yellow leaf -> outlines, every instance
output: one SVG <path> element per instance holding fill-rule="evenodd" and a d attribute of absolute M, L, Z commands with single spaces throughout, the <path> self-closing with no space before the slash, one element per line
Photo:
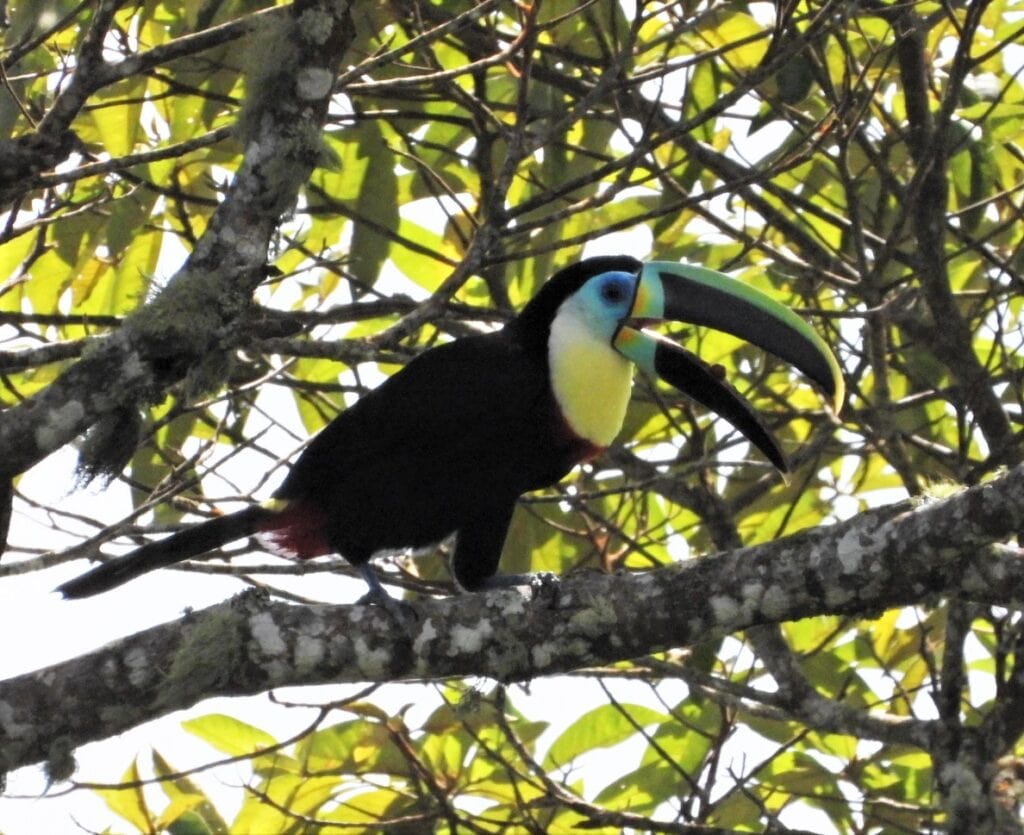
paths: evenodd
<path fill-rule="evenodd" d="M 72 303 L 74 307 L 78 307 L 89 298 L 97 286 L 101 278 L 110 271 L 112 265 L 100 258 L 94 258 L 84 266 L 86 267 L 72 280 L 71 288 L 72 292 Z"/>
<path fill-rule="evenodd" d="M 146 832 L 153 831 L 152 817 L 147 807 L 141 786 L 131 786 L 121 789 L 103 789 L 96 791 L 104 800 L 110 809 L 133 825 L 139 832 Z M 140 779 L 137 763 L 135 759 L 122 777 L 122 783 L 137 783 Z"/>

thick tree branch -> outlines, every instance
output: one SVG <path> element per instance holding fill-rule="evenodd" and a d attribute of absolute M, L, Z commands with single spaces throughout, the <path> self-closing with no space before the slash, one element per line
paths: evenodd
<path fill-rule="evenodd" d="M 355 34 L 346 8 L 326 1 L 296 3 L 293 16 L 277 30 L 279 61 L 264 77 L 252 81 L 262 97 L 250 103 L 243 163 L 191 257 L 157 297 L 125 320 L 120 331 L 96 342 L 45 391 L 0 415 L 0 447 L 6 451 L 0 477 L 15 476 L 68 442 L 103 417 L 161 397 L 169 386 L 187 378 L 193 392 L 213 388 L 224 378 L 231 346 L 247 338 L 240 324 L 249 310 L 252 292 L 264 276 L 268 246 L 283 213 L 289 209 L 320 156 L 319 136 L 342 57 Z"/>
<path fill-rule="evenodd" d="M 753 626 L 828 614 L 863 615 L 945 594 L 1020 606 L 1024 600 L 1024 561 L 987 547 L 1024 527 L 1024 466 L 997 480 L 926 505 L 901 504 L 862 514 L 845 523 L 644 574 L 617 576 L 596 575 L 567 580 L 552 597 L 513 590 L 413 603 L 415 622 L 398 624 L 382 609 L 363 606 L 294 606 L 249 595 L 133 635 L 90 654 L 0 684 L 0 767 L 10 769 L 47 759 L 55 745 L 67 748 L 105 737 L 210 696 L 253 694 L 279 686 L 347 681 L 377 681 L 483 675 L 508 682 L 636 657 Z"/>

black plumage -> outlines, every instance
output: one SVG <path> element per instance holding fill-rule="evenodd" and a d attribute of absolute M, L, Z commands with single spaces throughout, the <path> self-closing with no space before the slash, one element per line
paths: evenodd
<path fill-rule="evenodd" d="M 552 392 L 548 364 L 548 329 L 561 303 L 595 275 L 614 270 L 636 274 L 641 264 L 630 257 L 591 258 L 565 268 L 549 280 L 519 315 L 499 331 L 463 338 L 428 350 L 339 415 L 305 449 L 274 496 L 282 503 L 252 507 L 200 524 L 109 561 L 58 588 L 68 598 L 88 596 L 113 587 L 150 570 L 201 554 L 234 540 L 260 532 L 283 550 L 303 559 L 332 551 L 363 567 L 376 552 L 428 546 L 458 532 L 452 568 L 457 583 L 469 590 L 483 587 L 494 577 L 516 501 L 521 494 L 553 484 L 600 449 L 575 434 L 564 420 Z"/>

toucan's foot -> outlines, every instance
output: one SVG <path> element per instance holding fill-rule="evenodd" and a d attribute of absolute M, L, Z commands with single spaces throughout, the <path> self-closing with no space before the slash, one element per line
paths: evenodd
<path fill-rule="evenodd" d="M 394 598 L 385 592 L 382 596 L 372 592 L 368 592 L 357 601 L 357 605 L 373 605 L 382 608 L 396 621 L 407 627 L 415 626 L 419 619 L 413 606 L 406 601 Z"/>
<path fill-rule="evenodd" d="M 534 600 L 548 600 L 553 604 L 559 594 L 561 582 L 559 576 L 551 572 L 544 571 L 535 573 L 503 575 L 497 575 L 486 580 L 480 587 L 481 591 L 525 586 L 529 587 Z"/>
<path fill-rule="evenodd" d="M 545 571 L 534 573 L 530 586 L 534 600 L 546 601 L 552 607 L 556 604 L 561 592 L 561 578 L 552 572 Z"/>
<path fill-rule="evenodd" d="M 418 620 L 415 610 L 409 603 L 395 598 L 390 595 L 380 582 L 373 569 L 367 562 L 357 567 L 358 571 L 368 585 L 368 591 L 357 601 L 357 605 L 375 605 L 384 609 L 396 620 L 408 626 L 414 625 Z"/>

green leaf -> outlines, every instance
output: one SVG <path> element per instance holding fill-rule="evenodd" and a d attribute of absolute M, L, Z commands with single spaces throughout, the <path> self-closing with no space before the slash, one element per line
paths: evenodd
<path fill-rule="evenodd" d="M 613 809 L 621 809 L 640 814 L 650 814 L 665 798 L 673 796 L 679 791 L 680 773 L 672 764 L 661 761 L 647 763 L 617 778 L 602 789 L 595 798 L 595 802 Z"/>
<path fill-rule="evenodd" d="M 234 717 L 223 714 L 210 714 L 184 721 L 181 727 L 202 739 L 218 750 L 230 756 L 244 756 L 255 754 L 277 745 L 277 740 L 266 732 Z"/>
<path fill-rule="evenodd" d="M 358 719 L 339 723 L 319 730 L 300 741 L 296 747 L 295 755 L 306 771 L 316 773 L 340 770 L 357 773 L 375 772 L 402 775 L 409 774 L 410 763 L 395 744 L 391 733 L 385 725 L 377 722 Z"/>
<path fill-rule="evenodd" d="M 100 97 L 110 100 L 110 105 L 91 108 L 87 111 L 88 119 L 80 124 L 79 135 L 82 141 L 93 146 L 97 150 L 116 157 L 126 155 L 134 150 L 141 133 L 142 98 L 147 83 L 146 75 L 139 74 L 106 88 Z"/>
<path fill-rule="evenodd" d="M 161 830 L 165 828 L 173 835 L 227 835 L 228 831 L 226 824 L 210 801 L 189 778 L 181 776 L 171 776 L 177 771 L 154 749 L 152 753 L 154 770 L 157 777 L 161 779 L 160 786 L 171 802 L 160 815 L 156 827 Z"/>
<path fill-rule="evenodd" d="M 365 121 L 356 132 L 355 142 L 347 141 L 346 148 L 356 148 L 363 166 L 363 186 L 359 191 L 354 208 L 355 216 L 351 247 L 350 269 L 356 279 L 367 285 L 373 285 L 392 247 L 392 240 L 380 230 L 391 230 L 400 225 L 397 194 L 397 178 L 395 172 L 395 158 L 378 123 Z"/>
<path fill-rule="evenodd" d="M 23 234 L 0 246 L 0 278 L 0 310 L 7 311 L 21 311 L 21 299 L 24 293 L 25 277 L 20 275 L 24 263 L 37 243 L 36 236 L 32 234 Z"/>
<path fill-rule="evenodd" d="M 375 824 L 379 822 L 416 814 L 418 807 L 417 800 L 398 787 L 364 791 L 339 797 L 337 808 L 324 811 L 318 818 L 325 823 L 332 822 L 351 825 L 360 823 Z M 363 831 L 369 834 L 380 830 L 369 826 L 364 830 L 346 830 L 350 831 Z"/>
<path fill-rule="evenodd" d="M 703 18 L 708 23 L 699 27 L 699 33 L 710 46 L 725 49 L 723 58 L 729 67 L 741 70 L 750 70 L 755 68 L 762 62 L 769 45 L 768 32 L 748 14 L 735 7 L 726 6 Z"/>
<path fill-rule="evenodd" d="M 549 769 L 565 767 L 582 754 L 601 748 L 613 746 L 639 733 L 637 728 L 669 721 L 669 716 L 645 706 L 636 704 L 621 704 L 621 708 L 608 704 L 592 709 L 573 722 L 553 743 L 544 760 L 544 768 Z"/>

